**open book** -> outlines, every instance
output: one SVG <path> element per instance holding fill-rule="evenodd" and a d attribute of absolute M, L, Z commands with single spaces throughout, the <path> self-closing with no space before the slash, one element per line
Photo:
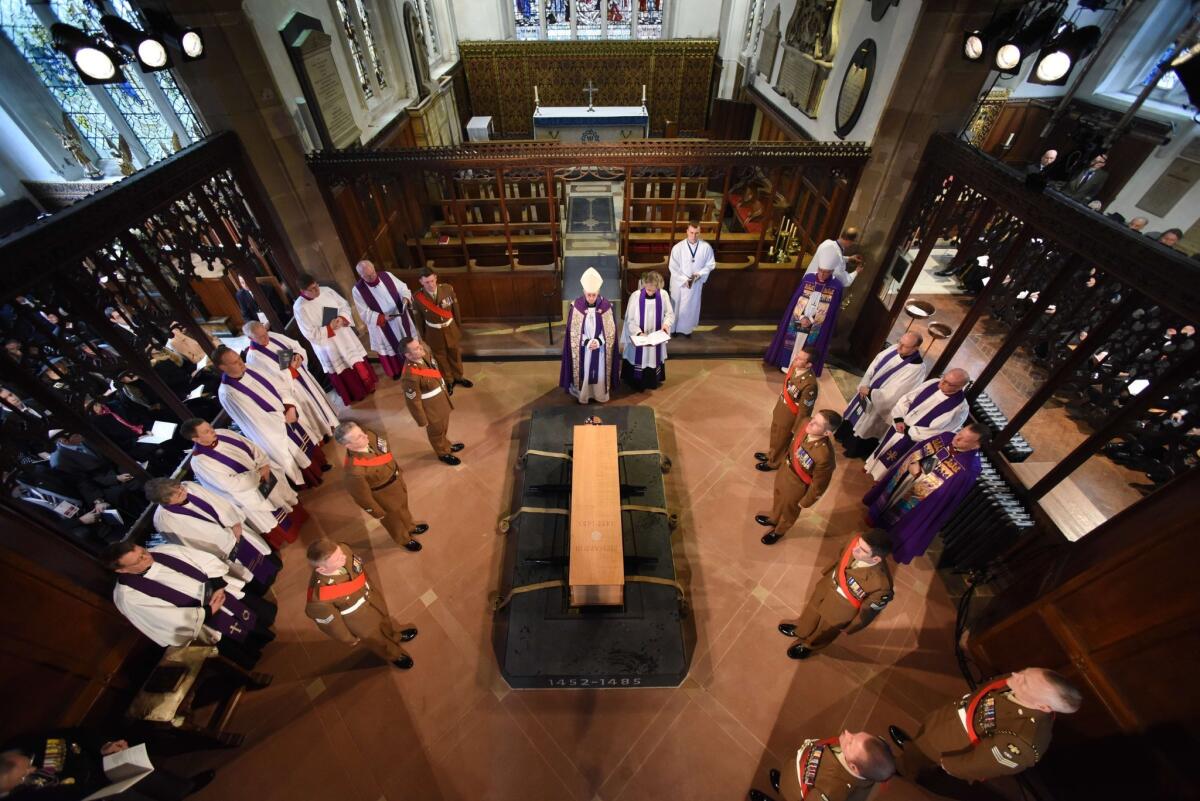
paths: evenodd
<path fill-rule="evenodd" d="M 155 421 L 151 430 L 138 438 L 138 442 L 150 444 L 159 444 L 168 441 L 173 436 L 178 424 L 169 422 L 159 421 Z"/>
<path fill-rule="evenodd" d="M 670 335 L 660 329 L 649 334 L 642 334 L 632 335 L 631 339 L 634 344 L 638 346 L 653 346 L 670 341 Z"/>
<path fill-rule="evenodd" d="M 113 783 L 85 797 L 82 801 L 92 801 L 117 795 L 126 791 L 150 774 L 155 769 L 149 759 L 145 744 L 140 744 L 104 757 L 102 764 L 107 778 Z"/>

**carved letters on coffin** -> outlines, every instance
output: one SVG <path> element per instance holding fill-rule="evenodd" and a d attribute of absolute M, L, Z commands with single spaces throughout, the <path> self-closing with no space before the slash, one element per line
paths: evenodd
<path fill-rule="evenodd" d="M 783 59 L 775 89 L 795 107 L 809 117 L 816 118 L 822 94 L 829 77 L 837 47 L 837 0 L 798 0 L 786 29 Z"/>

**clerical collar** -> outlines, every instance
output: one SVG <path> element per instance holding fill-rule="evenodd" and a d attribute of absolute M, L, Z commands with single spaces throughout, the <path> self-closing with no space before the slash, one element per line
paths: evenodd
<path fill-rule="evenodd" d="M 372 281 L 367 281 L 365 278 L 364 281 L 367 285 L 372 287 L 376 286 L 380 284 L 381 280 L 380 276 L 377 274 L 375 279 Z"/>

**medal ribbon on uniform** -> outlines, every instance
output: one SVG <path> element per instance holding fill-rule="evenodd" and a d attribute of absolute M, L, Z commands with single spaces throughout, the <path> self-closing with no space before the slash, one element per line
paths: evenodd
<path fill-rule="evenodd" d="M 861 608 L 862 602 L 851 589 L 848 584 L 846 571 L 851 559 L 853 550 L 861 539 L 856 536 L 846 549 L 839 563 L 836 574 L 839 587 L 850 604 L 857 610 Z"/>
<path fill-rule="evenodd" d="M 820 763 L 825 749 L 837 743 L 837 738 L 828 738 L 809 746 L 807 755 L 802 754 L 800 761 L 803 767 L 803 773 L 800 777 L 801 798 L 805 799 L 815 784 L 819 770 Z"/>
<path fill-rule="evenodd" d="M 966 731 L 971 745 L 977 745 L 981 739 L 975 728 L 975 714 L 980 703 L 990 692 L 1008 690 L 1007 677 L 997 679 L 981 688 L 975 696 L 970 701 L 966 710 Z"/>
<path fill-rule="evenodd" d="M 797 415 L 799 410 L 799 406 L 788 391 L 790 382 L 795 371 L 794 366 L 789 369 L 783 386 L 782 397 L 792 414 Z"/>
<path fill-rule="evenodd" d="M 442 308 L 429 297 L 428 293 L 423 290 L 417 294 L 418 300 L 427 310 L 432 312 L 436 315 L 446 320 L 453 319 L 453 313 Z"/>

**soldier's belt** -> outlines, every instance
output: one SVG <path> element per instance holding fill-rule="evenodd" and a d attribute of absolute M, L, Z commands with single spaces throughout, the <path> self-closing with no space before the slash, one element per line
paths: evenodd
<path fill-rule="evenodd" d="M 452 319 L 439 323 L 431 322 L 427 319 L 425 325 L 431 328 L 439 329 L 443 329 L 453 324 L 454 320 Z"/>
<path fill-rule="evenodd" d="M 426 392 L 422 393 L 421 396 L 422 399 L 428 399 L 436 396 L 442 392 L 443 388 L 439 386 L 433 390 Z"/>
<path fill-rule="evenodd" d="M 366 592 L 360 599 L 350 606 L 344 609 L 340 610 L 340 614 L 343 616 L 350 614 L 356 611 L 365 604 L 369 596 L 369 592 Z"/>
<path fill-rule="evenodd" d="M 399 470 L 397 467 L 389 479 L 377 487 L 371 487 L 372 492 L 383 490 L 395 482 L 399 476 Z"/>

